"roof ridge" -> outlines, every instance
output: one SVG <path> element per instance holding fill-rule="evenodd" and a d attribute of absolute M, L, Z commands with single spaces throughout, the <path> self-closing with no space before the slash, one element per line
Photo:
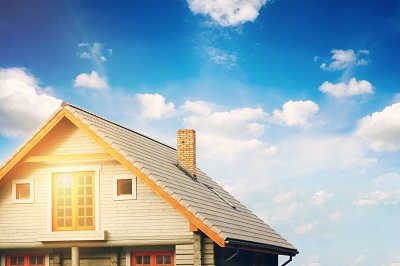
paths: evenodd
<path fill-rule="evenodd" d="M 108 122 L 117 126 L 125 129 L 139 135 L 148 139 L 155 142 L 172 149 L 175 150 L 177 149 L 165 143 L 159 141 L 142 133 L 138 132 L 134 130 L 124 126 L 116 122 L 110 120 L 106 118 L 96 114 L 77 106 L 66 102 L 62 102 L 61 107 L 72 107 L 81 111 L 89 114 L 96 117 Z"/>

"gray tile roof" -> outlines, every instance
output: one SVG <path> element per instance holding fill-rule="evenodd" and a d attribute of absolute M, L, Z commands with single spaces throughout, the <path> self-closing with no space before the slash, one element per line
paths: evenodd
<path fill-rule="evenodd" d="M 253 247 L 275 250 L 281 254 L 294 255 L 298 253 L 297 249 L 238 201 L 225 190 L 199 169 L 197 167 L 197 182 L 188 176 L 181 168 L 177 167 L 176 149 L 94 114 L 73 105 L 63 103 L 61 108 L 55 112 L 53 117 L 64 107 L 122 156 L 197 218 L 227 243 L 239 243 Z M 35 136 L 38 130 L 12 155 L 9 161 Z M 50 119 L 40 127 L 45 126 Z M 0 167 L 1 170 L 8 162 Z"/>

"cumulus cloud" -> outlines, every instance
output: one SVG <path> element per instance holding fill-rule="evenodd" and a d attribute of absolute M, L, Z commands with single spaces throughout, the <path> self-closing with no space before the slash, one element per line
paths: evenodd
<path fill-rule="evenodd" d="M 319 221 L 317 220 L 311 223 L 303 224 L 295 228 L 295 233 L 300 234 L 306 234 L 312 231 L 319 225 Z"/>
<path fill-rule="evenodd" d="M 359 206 L 378 206 L 382 205 L 389 206 L 398 206 L 400 203 L 400 189 L 391 192 L 387 192 L 379 190 L 376 190 L 372 192 L 367 193 L 363 193 L 359 195 L 358 199 L 354 200 L 352 204 Z"/>
<path fill-rule="evenodd" d="M 278 148 L 275 146 L 271 146 L 264 142 L 255 138 L 251 139 L 240 139 L 231 137 L 227 137 L 217 133 L 209 133 L 205 134 L 197 133 L 197 143 L 199 152 L 202 151 L 205 153 L 208 158 L 224 158 L 224 160 L 233 160 L 250 154 L 259 157 L 271 156 L 278 153 Z"/>
<path fill-rule="evenodd" d="M 358 81 L 354 78 L 353 78 L 347 83 L 349 84 L 343 83 L 333 84 L 327 81 L 324 82 L 318 89 L 322 92 L 338 98 L 343 97 L 358 95 L 365 94 L 372 94 L 373 92 L 373 88 L 372 84 L 365 80 Z"/>
<path fill-rule="evenodd" d="M 323 205 L 330 199 L 334 196 L 334 193 L 332 192 L 326 192 L 322 190 L 321 190 L 317 192 L 310 198 L 310 204 L 315 205 L 321 206 Z"/>
<path fill-rule="evenodd" d="M 183 122 L 185 126 L 198 129 L 203 131 L 217 133 L 220 135 L 228 136 L 238 138 L 252 138 L 260 136 L 264 131 L 265 127 L 263 123 L 268 114 L 264 112 L 262 108 L 239 108 L 228 111 L 219 112 L 210 110 L 209 105 L 201 102 L 186 102 L 184 106 L 192 106 L 192 109 L 195 105 L 198 110 L 202 109 L 203 113 L 199 115 L 191 115 L 183 118 Z"/>
<path fill-rule="evenodd" d="M 105 77 L 100 77 L 98 73 L 96 71 L 92 71 L 90 74 L 84 73 L 82 73 L 75 78 L 74 82 L 74 86 L 77 87 L 96 89 L 100 90 L 105 89 L 108 87 Z"/>
<path fill-rule="evenodd" d="M 190 10 L 195 14 L 201 14 L 210 17 L 214 21 L 220 25 L 225 27 L 228 26 L 234 26 L 242 24 L 249 21 L 253 21 L 257 18 L 259 14 L 259 9 L 266 4 L 266 0 L 233 0 L 229 1 L 221 0 L 187 0 Z"/>
<path fill-rule="evenodd" d="M 273 199 L 274 202 L 279 203 L 284 203 L 289 201 L 294 198 L 298 195 L 298 192 L 296 191 L 287 191 L 289 192 L 282 193 L 278 195 L 276 195 Z"/>
<path fill-rule="evenodd" d="M 218 48 L 212 47 L 207 47 L 206 52 L 212 62 L 227 69 L 229 69 L 235 66 L 236 64 L 237 59 L 237 55 L 236 53 L 232 53 L 230 54 Z"/>
<path fill-rule="evenodd" d="M 166 98 L 159 94 L 136 94 L 136 98 L 138 101 L 140 108 L 140 117 L 146 119 L 153 119 L 157 120 L 173 116 L 177 114 L 174 103 L 170 102 L 166 103 Z"/>
<path fill-rule="evenodd" d="M 375 151 L 396 151 L 400 150 L 400 103 L 396 103 L 383 109 L 381 112 L 376 112 L 371 115 L 367 115 L 360 120 L 354 134 L 359 137 L 365 140 L 368 144 L 371 149 Z"/>
<path fill-rule="evenodd" d="M 83 59 L 88 59 L 94 62 L 98 63 L 102 63 L 108 60 L 107 59 L 106 57 L 103 53 L 103 45 L 100 43 L 96 42 L 91 45 L 88 43 L 80 43 L 78 44 L 79 50 L 77 53 L 78 57 L 82 58 Z M 106 54 L 112 55 L 112 49 L 107 49 Z"/>
<path fill-rule="evenodd" d="M 370 61 L 366 56 L 370 55 L 368 50 L 359 50 L 356 55 L 353 49 L 344 50 L 338 49 L 332 49 L 330 53 L 333 54 L 330 61 L 322 63 L 320 66 L 320 68 L 326 71 L 334 71 L 346 69 L 353 65 L 364 66 L 369 65 Z"/>
<path fill-rule="evenodd" d="M 0 69 L 0 134 L 7 137 L 12 138 L 20 136 L 25 136 L 29 134 L 33 131 L 44 121 L 60 106 L 61 100 L 41 92 L 48 90 L 45 88 L 41 88 L 37 79 L 29 73 L 26 69 L 20 68 L 8 68 L 4 69 Z"/>
<path fill-rule="evenodd" d="M 310 101 L 289 101 L 282 105 L 282 111 L 275 109 L 273 112 L 273 116 L 269 121 L 282 124 L 289 126 L 305 126 L 309 124 L 309 120 L 320 110 L 317 104 L 309 100 Z"/>

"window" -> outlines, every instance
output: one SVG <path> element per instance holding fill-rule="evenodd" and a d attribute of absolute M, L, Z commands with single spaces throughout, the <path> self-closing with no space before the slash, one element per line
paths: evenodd
<path fill-rule="evenodd" d="M 129 176 L 115 176 L 114 179 L 114 200 L 119 200 L 136 199 L 136 177 L 127 175 Z"/>
<path fill-rule="evenodd" d="M 94 176 L 94 172 L 90 171 L 91 172 L 54 173 L 52 182 L 53 186 L 53 231 L 91 230 L 95 230 L 95 209 Z"/>
<path fill-rule="evenodd" d="M 17 179 L 12 181 L 12 202 L 15 203 L 34 203 L 34 190 L 33 179 Z"/>
<path fill-rule="evenodd" d="M 134 266 L 170 266 L 174 265 L 174 256 L 173 252 L 150 252 L 148 253 L 132 253 L 131 258 L 131 265 Z"/>
<path fill-rule="evenodd" d="M 6 266 L 44 266 L 45 264 L 45 255 L 8 255 L 6 259 Z"/>

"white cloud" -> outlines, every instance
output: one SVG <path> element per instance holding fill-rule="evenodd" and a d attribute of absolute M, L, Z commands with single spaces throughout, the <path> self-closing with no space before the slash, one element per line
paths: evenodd
<path fill-rule="evenodd" d="M 400 103 L 396 103 L 383 109 L 381 112 L 376 112 L 371 115 L 367 115 L 360 120 L 354 134 L 359 137 L 365 140 L 373 151 L 396 151 L 400 150 Z"/>
<path fill-rule="evenodd" d="M 6 69 L 0 69 L 0 134 L 4 136 L 12 138 L 27 135 L 33 131 L 44 121 L 60 106 L 61 100 L 41 92 L 47 90 L 40 87 L 36 78 L 28 73 L 24 68 L 8 68 Z"/>
<path fill-rule="evenodd" d="M 357 54 L 355 53 L 353 49 L 344 50 L 338 49 L 332 49 L 330 53 L 333 54 L 329 62 L 325 62 L 320 65 L 320 68 L 326 71 L 334 71 L 346 69 L 354 65 L 361 66 L 365 66 L 371 63 L 370 59 L 366 58 L 369 54 L 369 50 L 359 50 Z"/>
<path fill-rule="evenodd" d="M 317 192 L 310 198 L 310 204 L 315 205 L 321 206 L 323 205 L 330 199 L 334 196 L 334 194 L 333 192 L 329 192 L 329 193 L 322 190 L 321 190 Z"/>
<path fill-rule="evenodd" d="M 364 144 L 356 138 L 345 136 L 326 136 L 322 137 L 310 136 L 305 137 L 300 135 L 297 135 L 291 138 L 287 138 L 278 144 L 279 148 L 279 157 L 283 164 L 279 167 L 286 167 L 286 172 L 292 172 L 297 175 L 308 175 L 312 173 L 328 171 L 347 170 L 358 173 L 364 172 L 367 168 L 373 164 L 374 160 L 366 157 Z"/>
<path fill-rule="evenodd" d="M 372 192 L 367 193 L 363 193 L 359 195 L 358 199 L 354 200 L 352 204 L 359 206 L 378 206 L 382 205 L 389 206 L 396 206 L 400 205 L 400 189 L 390 192 L 385 192 L 380 190 L 376 190 Z"/>
<path fill-rule="evenodd" d="M 95 42 L 92 46 L 88 43 L 80 43 L 78 44 L 79 50 L 77 53 L 78 56 L 83 59 L 88 59 L 93 61 L 97 63 L 101 63 L 107 61 L 107 59 L 103 53 L 103 46 L 101 43 Z M 111 55 L 112 53 L 112 49 L 107 49 L 107 53 Z"/>
<path fill-rule="evenodd" d="M 273 112 L 273 117 L 269 120 L 272 122 L 288 125 L 286 126 L 306 126 L 311 118 L 320 110 L 317 104 L 309 100 L 310 101 L 289 101 L 282 105 L 282 111 L 275 109 Z"/>
<path fill-rule="evenodd" d="M 136 99 L 138 100 L 140 107 L 140 117 L 146 119 L 153 119 L 157 120 L 173 116 L 177 114 L 174 103 L 170 102 L 166 104 L 166 100 L 161 94 L 136 94 Z"/>
<path fill-rule="evenodd" d="M 186 113 L 194 113 L 204 115 L 211 115 L 214 105 L 208 102 L 202 101 L 187 101 L 183 104 L 185 105 L 180 106 L 179 109 Z"/>
<path fill-rule="evenodd" d="M 317 219 L 316 221 L 306 224 L 301 225 L 295 228 L 295 233 L 300 234 L 306 234 L 312 231 L 319 225 L 319 221 Z"/>
<path fill-rule="evenodd" d="M 203 109 L 203 114 L 184 117 L 183 122 L 186 127 L 196 128 L 201 131 L 213 133 L 219 133 L 217 134 L 237 138 L 244 138 L 249 139 L 260 136 L 264 131 L 265 126 L 262 124 L 268 115 L 268 114 L 264 112 L 262 108 L 240 108 L 222 112 L 210 112 L 210 105 L 202 102 L 195 102 L 197 110 Z M 194 104 L 186 101 L 185 106 L 192 105 L 194 109 Z"/>
<path fill-rule="evenodd" d="M 276 155 L 278 152 L 278 148 L 275 146 L 271 146 L 264 142 L 260 140 L 256 139 L 246 139 L 246 140 L 229 137 L 217 133 L 209 133 L 205 134 L 197 133 L 197 144 L 199 152 L 203 152 L 207 158 L 212 158 L 217 159 L 224 158 L 225 161 L 232 161 L 241 158 L 250 156 L 261 157 Z"/>
<path fill-rule="evenodd" d="M 294 190 L 295 191 L 290 191 L 283 193 L 282 193 L 278 195 L 273 198 L 273 201 L 277 203 L 284 203 L 289 201 L 294 198 L 298 195 L 298 192 Z"/>
<path fill-rule="evenodd" d="M 209 56 L 210 60 L 216 64 L 228 69 L 234 67 L 236 64 L 237 59 L 237 55 L 236 53 L 232 53 L 230 54 L 218 48 L 212 47 L 208 47 L 206 50 L 207 55 Z"/>
<path fill-rule="evenodd" d="M 358 81 L 354 78 L 352 78 L 349 82 L 348 84 L 344 83 L 333 84 L 327 81 L 324 82 L 319 88 L 319 90 L 323 92 L 338 98 L 347 96 L 351 96 L 365 94 L 372 94 L 373 92 L 373 88 L 372 84 L 365 80 Z"/>
<path fill-rule="evenodd" d="M 253 21 L 257 18 L 259 14 L 259 9 L 266 4 L 266 0 L 233 0 L 229 1 L 221 0 L 187 0 L 190 10 L 195 14 L 200 14 L 211 17 L 211 19 L 217 23 L 222 26 L 235 26 L 249 21 Z"/>
<path fill-rule="evenodd" d="M 98 73 L 96 71 L 92 71 L 90 74 L 84 73 L 82 73 L 75 78 L 74 82 L 74 86 L 76 87 L 80 87 L 100 90 L 104 89 L 108 87 L 105 77 L 100 77 Z"/>

